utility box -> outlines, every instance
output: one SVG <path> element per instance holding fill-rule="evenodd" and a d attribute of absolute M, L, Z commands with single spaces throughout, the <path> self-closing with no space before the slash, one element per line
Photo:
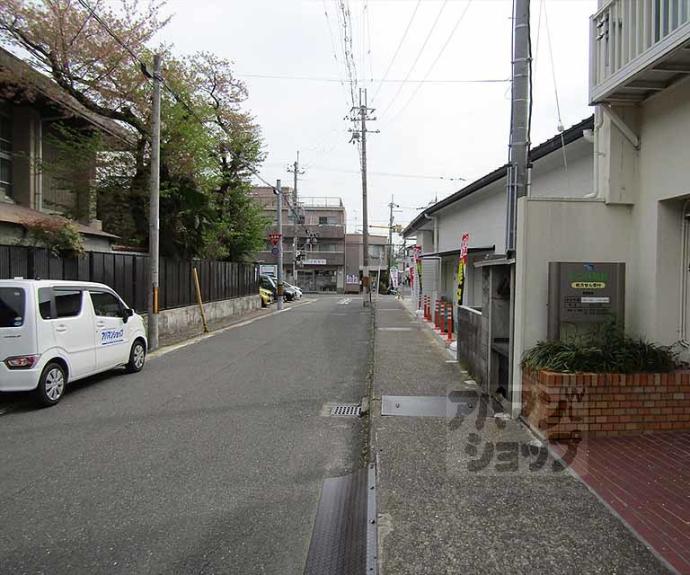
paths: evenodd
<path fill-rule="evenodd" d="M 577 334 L 589 330 L 599 324 L 614 320 L 620 327 L 624 327 L 625 297 L 625 263 L 553 262 L 549 262 L 548 285 L 548 340 L 560 340 L 567 334 Z"/>

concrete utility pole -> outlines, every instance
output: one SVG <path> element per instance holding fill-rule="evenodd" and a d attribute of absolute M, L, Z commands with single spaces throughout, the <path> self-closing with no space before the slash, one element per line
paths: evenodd
<path fill-rule="evenodd" d="M 375 121 L 376 118 L 369 116 L 369 112 L 373 113 L 375 109 L 367 107 L 367 90 L 359 89 L 359 106 L 351 108 L 351 116 L 349 119 L 354 122 L 358 121 L 362 124 L 360 129 L 350 129 L 352 136 L 352 141 L 361 140 L 361 163 L 362 185 L 363 217 L 363 276 L 362 281 L 364 300 L 364 305 L 371 302 L 371 296 L 369 272 L 368 227 L 367 175 L 367 160 L 366 137 L 367 133 L 378 133 L 378 130 L 368 130 L 366 126 L 366 121 Z"/>
<path fill-rule="evenodd" d="M 282 311 L 283 307 L 283 240 L 282 227 L 282 204 L 283 196 L 280 179 L 278 179 L 276 184 L 277 204 L 277 216 L 279 240 L 278 247 L 278 259 L 277 282 L 277 309 Z"/>
<path fill-rule="evenodd" d="M 297 221 L 298 207 L 298 176 L 305 174 L 304 170 L 300 170 L 299 165 L 299 151 L 297 151 L 296 160 L 293 164 L 291 169 L 289 166 L 286 170 L 290 173 L 293 173 L 293 215 L 296 220 L 293 233 L 293 242 L 292 251 L 293 255 L 292 270 L 292 279 L 293 283 L 297 284 L 297 273 L 296 269 L 297 259 L 297 225 L 300 223 Z"/>
<path fill-rule="evenodd" d="M 391 196 L 391 201 L 389 205 L 390 211 L 389 215 L 389 219 L 388 250 L 388 256 L 387 261 L 389 277 L 389 283 L 390 281 L 390 270 L 392 266 L 392 252 L 393 248 L 392 239 L 394 220 L 394 208 L 400 207 L 394 203 L 394 195 Z"/>
<path fill-rule="evenodd" d="M 514 0 L 513 12 L 514 38 L 512 68 L 511 119 L 509 154 L 507 218 L 506 235 L 506 249 L 511 252 L 516 250 L 517 199 L 528 194 L 528 166 L 531 113 L 531 81 L 530 14 L 530 0 Z"/>
<path fill-rule="evenodd" d="M 148 294 L 147 303 L 148 338 L 148 349 L 152 351 L 158 349 L 159 339 L 158 321 L 159 305 L 159 203 L 160 179 L 160 128 L 161 74 L 161 57 L 158 53 L 154 57 L 153 88 L 152 124 L 151 157 L 149 232 L 149 255 L 151 288 Z"/>

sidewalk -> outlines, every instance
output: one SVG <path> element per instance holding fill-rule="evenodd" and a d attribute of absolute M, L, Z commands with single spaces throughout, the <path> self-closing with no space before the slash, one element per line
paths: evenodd
<path fill-rule="evenodd" d="M 517 422 L 494 417 L 493 405 L 480 401 L 475 385 L 463 383 L 467 376 L 435 339 L 399 302 L 392 298 L 380 298 L 376 304 L 375 364 L 371 418 L 371 452 L 377 463 L 379 562 L 382 575 L 422 574 L 529 573 L 596 573 L 647 574 L 668 573 L 667 568 L 578 480 L 547 456 L 548 452 Z M 381 416 L 381 395 L 451 396 L 445 403 L 448 417 Z"/>

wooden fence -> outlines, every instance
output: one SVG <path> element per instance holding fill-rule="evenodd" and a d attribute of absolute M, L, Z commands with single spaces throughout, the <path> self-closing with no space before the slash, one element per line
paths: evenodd
<path fill-rule="evenodd" d="M 30 279 L 50 279 L 91 281 L 105 284 L 117 291 L 126 302 L 139 312 L 146 312 L 149 283 L 149 259 L 147 255 L 89 252 L 78 258 L 63 258 L 54 256 L 46 249 L 30 247 L 0 245 L 0 279 L 19 277 Z M 216 301 L 258 294 L 258 272 L 254 264 L 204 260 L 177 260 L 161 257 L 159 277 L 159 303 L 161 310 L 196 304 L 191 268 L 197 267 L 203 301 Z"/>

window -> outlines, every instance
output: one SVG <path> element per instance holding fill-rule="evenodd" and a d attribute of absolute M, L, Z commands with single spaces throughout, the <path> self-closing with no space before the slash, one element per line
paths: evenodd
<path fill-rule="evenodd" d="M 4 287 L 0 289 L 0 328 L 14 327 L 18 327 L 22 326 L 24 322 L 25 304 L 25 291 L 20 288 Z"/>
<path fill-rule="evenodd" d="M 12 132 L 11 117 L 2 110 L 4 109 L 0 109 L 0 200 L 4 197 L 12 198 Z"/>
<path fill-rule="evenodd" d="M 319 225 L 336 225 L 336 218 L 333 216 L 319 216 Z"/>
<path fill-rule="evenodd" d="M 103 317 L 121 317 L 123 307 L 120 301 L 112 294 L 105 292 L 90 292 L 90 294 L 96 316 Z"/>
<path fill-rule="evenodd" d="M 39 310 L 40 314 L 43 319 L 53 319 L 55 316 L 53 305 L 53 299 L 52 288 L 39 288 L 38 293 Z"/>
<path fill-rule="evenodd" d="M 59 290 L 55 289 L 54 294 L 57 318 L 77 317 L 81 312 L 82 306 L 82 292 L 78 290 Z"/>

